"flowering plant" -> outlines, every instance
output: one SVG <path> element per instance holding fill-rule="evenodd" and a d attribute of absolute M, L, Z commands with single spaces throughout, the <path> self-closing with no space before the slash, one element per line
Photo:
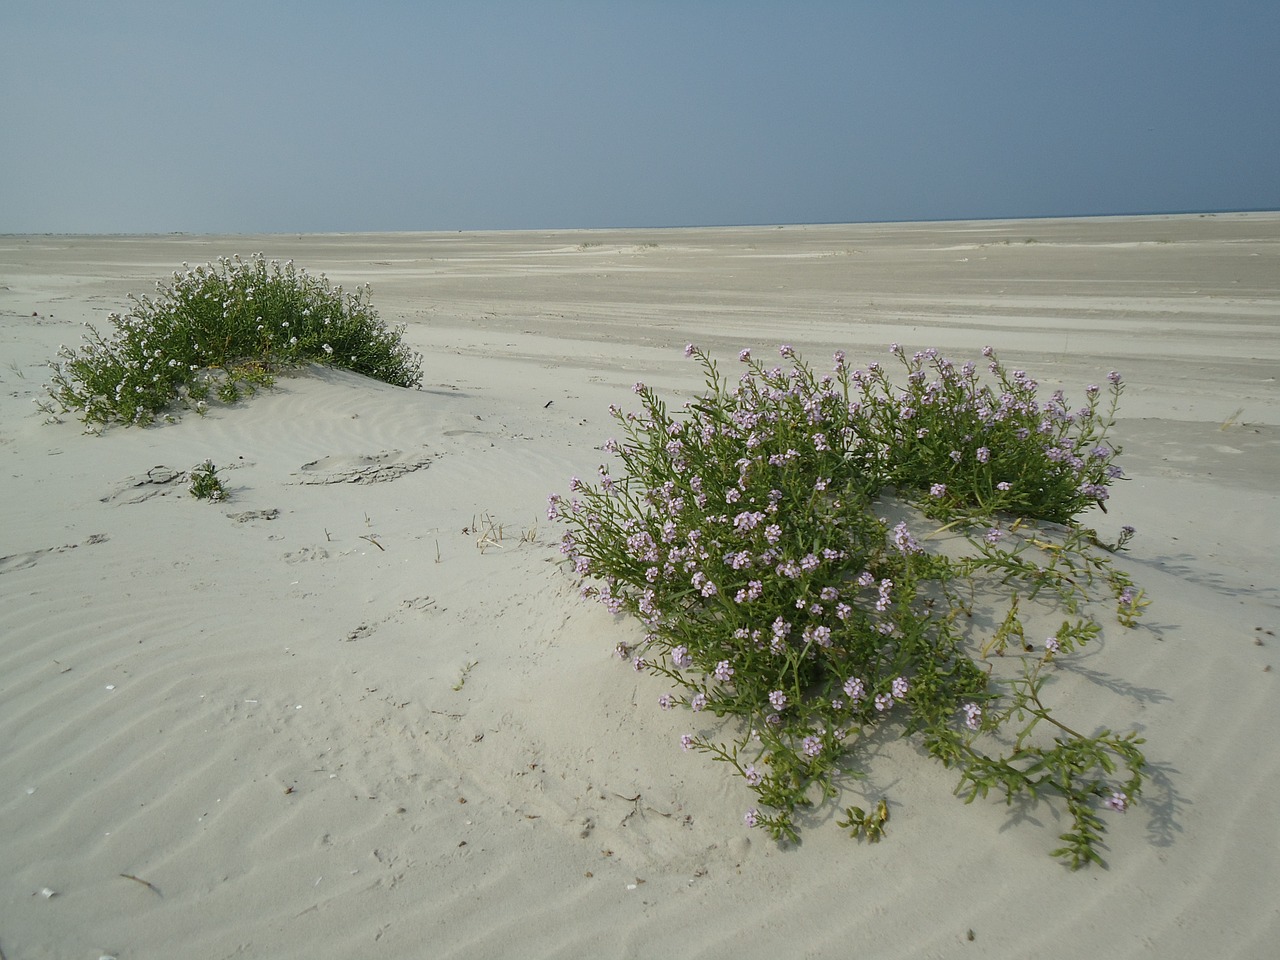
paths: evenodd
<path fill-rule="evenodd" d="M 1041 692 L 1057 661 L 1100 634 L 1094 603 L 1108 592 L 1128 625 L 1141 613 L 1142 595 L 1108 557 L 1133 535 L 1128 527 L 1109 545 L 1075 517 L 1107 500 L 1107 487 L 1121 475 L 1108 435 L 1123 385 L 1111 374 L 1108 392 L 1089 386 L 1085 407 L 1071 411 L 1060 392 L 1041 402 L 1035 381 L 985 352 L 996 387 L 983 385 L 973 362 L 958 367 L 932 350 L 909 356 L 893 345 L 907 376 L 899 388 L 877 362 L 855 371 L 838 352 L 832 373 L 820 377 L 786 345 L 780 350 L 790 369 L 767 367 L 742 351 L 746 373 L 732 386 L 709 356 L 691 345 L 685 352 L 705 367 L 707 392 L 674 417 L 654 390 L 637 383 L 641 414 L 610 408 L 623 436 L 605 443 L 622 470 L 602 465 L 594 482 L 570 480 L 570 497 L 551 494 L 549 516 L 568 525 L 562 547 L 589 596 L 639 619 L 648 630 L 639 648 L 619 650 L 635 667 L 668 678 L 675 686 L 658 704 L 738 720 L 732 742 L 717 741 L 709 725 L 680 739 L 684 749 L 704 752 L 739 773 L 758 800 L 743 818 L 779 839 L 797 839 L 796 810 L 838 794 L 838 784 L 856 775 L 855 748 L 879 726 L 917 736 L 927 752 L 961 773 L 957 791 L 970 801 L 994 788 L 1008 799 L 1058 794 L 1073 822 L 1055 853 L 1075 867 L 1101 859 L 1101 806 L 1119 810 L 1141 794 L 1144 760 L 1135 734 L 1079 733 L 1054 717 Z M 882 834 L 889 810 L 882 799 L 871 814 L 850 806 L 843 825 L 872 840 Z M 1026 622 L 1059 622 L 1041 648 L 1026 641 Z M 981 641 L 974 612 L 999 602 L 993 634 Z"/>
<path fill-rule="evenodd" d="M 188 473 L 189 491 L 193 497 L 214 502 L 218 502 L 226 499 L 227 493 L 217 473 L 217 468 L 210 459 L 206 459 L 202 463 L 198 464 Z"/>
<path fill-rule="evenodd" d="M 421 383 L 420 357 L 401 341 L 402 329 L 390 330 L 376 317 L 367 284 L 352 295 L 288 263 L 268 262 L 260 253 L 246 262 L 238 256 L 174 273 L 171 284 L 157 283 L 157 297 L 130 296 L 133 306 L 128 314 L 109 316 L 115 334 L 106 338 L 90 324 L 81 351 L 63 346 L 50 366 L 53 373 L 46 391 L 63 412 L 75 412 L 88 423 L 148 424 L 176 399 L 203 413 L 212 390 L 223 402 L 234 402 L 243 393 L 272 383 L 273 370 L 314 361 L 338 366 L 399 386 L 416 387 Z"/>

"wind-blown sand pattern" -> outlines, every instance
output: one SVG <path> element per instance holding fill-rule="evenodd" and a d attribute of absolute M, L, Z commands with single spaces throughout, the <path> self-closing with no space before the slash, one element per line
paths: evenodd
<path fill-rule="evenodd" d="M 1280 606 L 1280 214 L 927 224 L 619 231 L 234 237 L 0 237 L 0 865 L 0 947 L 6 957 L 734 957 L 1270 957 L 1280 936 L 1278 623 Z M 765 355 L 787 341 L 819 366 L 837 348 L 861 366 L 895 342 L 973 359 L 984 344 L 1072 398 L 1116 368 L 1128 383 L 1117 432 L 1129 481 L 1116 486 L 1099 530 L 1139 529 L 1124 564 L 1153 601 L 1139 629 L 1108 628 L 1104 639 L 1063 664 L 1050 694 L 1072 726 L 1140 730 L 1154 768 L 1145 802 L 1108 819 L 1108 868 L 1070 872 L 1045 854 L 1064 827 L 1059 809 L 956 800 L 955 778 L 908 742 L 884 742 L 868 764 L 867 797 L 888 796 L 893 820 L 878 846 L 848 840 L 830 803 L 801 820 L 803 844 L 785 849 L 741 825 L 751 794 L 718 766 L 677 747 L 693 716 L 656 709 L 664 684 L 619 662 L 613 646 L 639 638 L 637 627 L 579 599 L 544 514 L 546 495 L 602 463 L 610 402 L 629 407 L 636 379 L 683 398 L 700 388 L 699 368 L 679 352 L 691 340 L 714 352 L 731 376 L 738 349 Z M 259 250 L 350 286 L 370 281 L 377 310 L 425 355 L 423 390 L 405 391 L 328 368 L 302 371 L 244 403 L 166 425 L 86 436 L 74 419 L 49 426 L 35 410 L 48 358 L 181 264 Z M 218 465 L 231 499 L 199 503 L 173 475 L 209 457 Z"/>

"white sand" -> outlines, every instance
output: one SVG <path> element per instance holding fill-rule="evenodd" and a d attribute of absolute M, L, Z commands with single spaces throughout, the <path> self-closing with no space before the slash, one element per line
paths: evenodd
<path fill-rule="evenodd" d="M 0 237 L 0 948 L 7 958 L 141 957 L 1266 957 L 1280 936 L 1280 698 L 1277 694 L 1280 432 L 1280 214 L 1016 222 L 637 231 L 274 237 Z M 739 348 L 768 351 L 787 341 L 821 364 L 839 347 L 862 365 L 895 341 L 968 359 L 990 342 L 1006 362 L 1077 399 L 1113 367 L 1128 381 L 1119 432 L 1130 481 L 1116 486 L 1102 532 L 1130 523 L 1140 531 L 1124 563 L 1154 601 L 1139 630 L 1116 628 L 1060 672 L 1052 697 L 1073 725 L 1141 730 L 1153 768 L 1146 802 L 1108 820 L 1108 868 L 1071 872 L 1046 855 L 1064 821 L 1051 803 L 1012 814 L 997 800 L 966 806 L 951 795 L 956 778 L 903 741 L 871 760 L 867 794 L 891 800 L 889 837 L 873 847 L 847 839 L 830 803 L 803 822 L 803 845 L 785 849 L 741 825 L 751 794 L 718 766 L 677 747 L 695 717 L 655 707 L 664 685 L 611 656 L 638 629 L 579 599 L 544 517 L 546 495 L 602 463 L 610 402 L 630 407 L 635 379 L 684 396 L 700 386 L 699 368 L 679 353 L 692 340 L 733 364 Z M 259 250 L 350 285 L 371 281 L 376 307 L 425 353 L 425 388 L 412 393 L 333 371 L 293 376 L 249 402 L 170 425 L 85 436 L 75 420 L 47 426 L 32 404 L 56 349 L 185 262 Z M 157 464 L 182 471 L 207 457 L 223 468 L 233 499 L 202 504 L 176 484 L 136 484 Z"/>

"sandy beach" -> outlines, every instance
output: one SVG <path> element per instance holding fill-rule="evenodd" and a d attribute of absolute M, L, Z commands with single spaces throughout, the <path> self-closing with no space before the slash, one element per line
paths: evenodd
<path fill-rule="evenodd" d="M 1280 213 L 1045 220 L 607 231 L 239 236 L 0 236 L 0 948 L 5 958 L 396 958 L 575 957 L 1143 958 L 1270 957 L 1280 936 L 1280 750 Z M 667 685 L 613 655 L 640 627 L 582 599 L 545 515 L 547 495 L 606 461 L 610 403 L 630 407 L 638 379 L 679 400 L 697 395 L 702 370 L 681 353 L 693 341 L 729 366 L 743 347 L 768 356 L 784 341 L 821 366 L 839 348 L 857 365 L 885 359 L 890 341 L 970 360 L 990 343 L 1006 363 L 1075 398 L 1115 368 L 1127 382 L 1116 433 L 1127 478 L 1090 523 L 1111 536 L 1125 523 L 1139 532 L 1120 562 L 1152 600 L 1136 630 L 1115 626 L 1058 672 L 1053 696 L 1076 726 L 1140 731 L 1152 769 L 1144 802 L 1108 820 L 1107 869 L 1068 870 L 1048 855 L 1065 817 L 1052 802 L 1012 811 L 994 797 L 967 806 L 953 795 L 956 779 L 909 740 L 886 742 L 868 762 L 867 795 L 888 797 L 893 820 L 879 845 L 849 839 L 829 802 L 805 818 L 800 846 L 780 845 L 742 823 L 750 794 L 718 765 L 679 749 L 693 716 L 656 707 Z M 350 287 L 369 282 L 378 313 L 424 355 L 423 388 L 412 392 L 323 367 L 292 374 L 250 400 L 171 424 L 87 434 L 72 416 L 51 424 L 36 408 L 50 358 L 182 265 L 259 251 Z M 220 467 L 231 497 L 221 504 L 195 501 L 177 475 L 208 457 Z"/>

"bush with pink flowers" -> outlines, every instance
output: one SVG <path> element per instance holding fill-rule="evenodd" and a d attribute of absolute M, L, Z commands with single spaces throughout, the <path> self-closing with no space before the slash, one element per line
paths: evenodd
<path fill-rule="evenodd" d="M 1109 603 L 1122 623 L 1131 626 L 1147 601 L 1111 558 L 1134 533 L 1124 526 L 1109 545 L 1079 519 L 1087 509 L 1104 508 L 1109 486 L 1121 476 L 1110 434 L 1122 385 L 1118 375 L 1085 390 L 1085 405 L 1073 410 L 1060 392 L 1041 400 L 1036 382 L 985 351 L 988 385 L 974 363 L 955 364 L 931 350 L 909 357 L 895 345 L 892 351 L 906 371 L 898 383 L 876 362 L 855 370 L 839 352 L 831 372 L 820 376 L 788 347 L 780 348 L 786 366 L 766 366 L 743 351 L 744 374 L 731 383 L 701 349 L 685 349 L 706 371 L 706 391 L 674 415 L 655 391 L 638 383 L 639 413 L 611 408 L 621 434 L 604 445 L 616 460 L 590 481 L 571 479 L 569 495 L 551 495 L 550 515 L 567 526 L 562 548 L 588 593 L 614 612 L 638 617 L 648 631 L 641 645 L 621 651 L 636 668 L 669 679 L 673 688 L 657 697 L 660 707 L 689 709 L 693 728 L 680 744 L 727 764 L 756 796 L 743 819 L 780 839 L 797 840 L 796 811 L 857 784 L 860 746 L 880 727 L 906 735 L 961 776 L 957 791 L 968 801 L 994 790 L 1008 799 L 1059 800 L 1071 821 L 1054 853 L 1075 867 L 1101 859 L 1104 810 L 1122 810 L 1142 792 L 1144 762 L 1138 736 L 1064 722 L 1046 703 L 1045 685 L 1063 659 L 1100 634 L 1102 605 Z M 881 837 L 891 809 L 882 797 L 870 807 L 848 806 L 841 824 L 869 840 Z"/>

